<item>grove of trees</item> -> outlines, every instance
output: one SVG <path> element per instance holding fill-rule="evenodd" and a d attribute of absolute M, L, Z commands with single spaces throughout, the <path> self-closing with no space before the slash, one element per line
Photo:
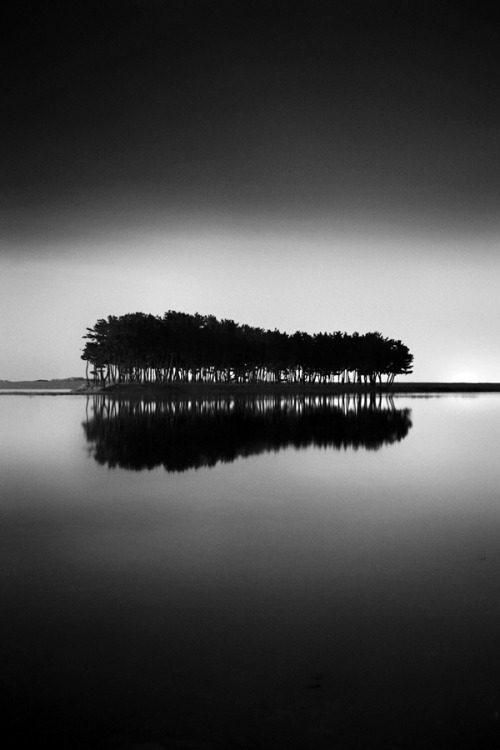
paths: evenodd
<path fill-rule="evenodd" d="M 164 383 L 193 382 L 216 383 L 291 383 L 295 384 L 322 383 L 391 383 L 397 375 L 411 373 L 413 356 L 401 341 L 388 338 L 377 332 L 347 334 L 342 332 L 310 334 L 298 331 L 291 335 L 277 330 L 266 330 L 211 316 L 178 312 L 170 310 L 161 317 L 139 312 L 99 319 L 93 328 L 87 328 L 86 341 L 81 358 L 87 362 L 86 379 L 100 385 L 115 383 Z"/>

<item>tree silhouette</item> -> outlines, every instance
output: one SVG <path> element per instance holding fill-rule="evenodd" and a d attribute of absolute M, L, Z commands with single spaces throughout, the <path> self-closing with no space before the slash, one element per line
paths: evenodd
<path fill-rule="evenodd" d="M 291 335 L 275 329 L 270 330 L 239 324 L 230 319 L 219 320 L 213 316 L 194 315 L 170 310 L 161 317 L 139 312 L 99 319 L 93 328 L 87 328 L 82 359 L 87 362 L 87 378 L 100 385 L 119 382 L 144 383 L 202 382 L 207 383 L 293 383 L 297 384 L 334 383 L 392 383 L 397 375 L 412 373 L 413 355 L 401 341 L 384 337 L 380 332 L 359 333 L 323 332 L 312 335 L 299 331 Z"/>

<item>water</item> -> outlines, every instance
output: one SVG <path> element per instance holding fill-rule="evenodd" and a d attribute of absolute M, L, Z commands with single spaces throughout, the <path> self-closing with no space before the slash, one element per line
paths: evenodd
<path fill-rule="evenodd" d="M 4 689 L 2 737 L 12 743 L 49 741 L 52 747 L 111 748 L 149 742 L 172 748 L 362 748 L 497 747 L 499 739 L 500 687 L 500 396 L 484 395 L 385 400 L 297 399 L 158 403 L 75 396 L 21 396 L 0 398 L 0 500 L 1 676 Z"/>

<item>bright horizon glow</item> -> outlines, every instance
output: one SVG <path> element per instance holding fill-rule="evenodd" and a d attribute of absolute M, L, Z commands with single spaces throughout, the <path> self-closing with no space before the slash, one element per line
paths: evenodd
<path fill-rule="evenodd" d="M 457 373 L 452 376 L 449 382 L 456 383 L 467 383 L 488 382 L 486 381 L 481 381 L 476 373 L 472 373 L 469 371 L 462 371 Z"/>

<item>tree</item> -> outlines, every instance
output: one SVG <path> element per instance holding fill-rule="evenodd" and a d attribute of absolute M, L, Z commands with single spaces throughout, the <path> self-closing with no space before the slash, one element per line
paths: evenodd
<path fill-rule="evenodd" d="M 398 374 L 409 374 L 412 370 L 413 356 L 401 341 L 385 338 L 379 331 L 366 333 L 321 332 L 313 335 L 300 331 L 290 335 L 277 329 L 267 330 L 237 323 L 233 320 L 169 310 L 162 317 L 138 312 L 98 320 L 83 337 L 86 341 L 82 357 L 87 363 L 87 376 L 100 385 L 113 382 L 256 382 L 321 383 L 340 382 L 381 383 L 383 375 L 390 384 Z"/>

